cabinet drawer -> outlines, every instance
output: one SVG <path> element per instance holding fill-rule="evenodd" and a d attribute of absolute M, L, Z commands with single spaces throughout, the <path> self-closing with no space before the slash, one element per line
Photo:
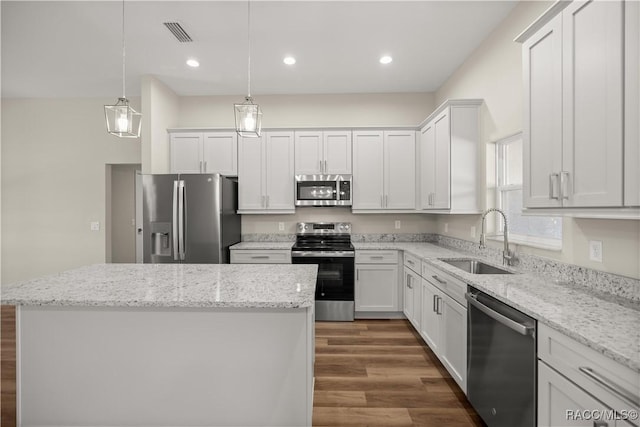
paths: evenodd
<path fill-rule="evenodd" d="M 231 250 L 230 262 L 233 264 L 287 264 L 291 263 L 291 250 Z"/>
<path fill-rule="evenodd" d="M 421 270 L 421 260 L 410 253 L 404 252 L 404 266 L 405 266 L 410 269 L 419 274 L 421 273 L 420 268 Z"/>
<path fill-rule="evenodd" d="M 638 410 L 638 404 L 629 401 L 637 402 L 640 391 L 640 374 L 591 348 L 543 324 L 538 323 L 538 357 L 573 382 L 610 407 L 618 411 Z M 629 394 L 631 399 L 625 398 L 620 394 Z"/>
<path fill-rule="evenodd" d="M 356 253 L 355 263 L 366 264 L 398 264 L 398 251 L 393 250 L 389 251 L 365 250 L 357 250 Z"/>
<path fill-rule="evenodd" d="M 456 301 L 465 307 L 467 306 L 464 296 L 467 289 L 466 283 L 436 268 L 425 262 L 422 262 L 422 277 L 437 287 Z"/>

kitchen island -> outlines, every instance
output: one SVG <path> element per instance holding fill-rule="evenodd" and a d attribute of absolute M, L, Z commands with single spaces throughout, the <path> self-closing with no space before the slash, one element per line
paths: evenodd
<path fill-rule="evenodd" d="M 65 425 L 120 426 L 144 425 L 163 426 L 190 426 L 311 425 L 313 390 L 313 310 L 317 266 L 304 265 L 108 264 L 85 267 L 30 281 L 2 286 L 2 304 L 17 305 L 17 390 L 18 424 L 24 426 Z"/>

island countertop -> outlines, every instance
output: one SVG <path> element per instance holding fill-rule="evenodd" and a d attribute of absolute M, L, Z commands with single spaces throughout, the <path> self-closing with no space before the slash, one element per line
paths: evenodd
<path fill-rule="evenodd" d="M 317 271 L 317 265 L 271 264 L 267 265 L 192 264 L 95 264 L 32 280 L 2 285 L 1 303 L 11 305 L 133 307 L 230 308 L 305 308 L 313 306 Z"/>

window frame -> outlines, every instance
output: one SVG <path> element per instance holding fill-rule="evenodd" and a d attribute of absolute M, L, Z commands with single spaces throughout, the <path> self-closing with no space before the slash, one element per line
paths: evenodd
<path fill-rule="evenodd" d="M 504 203 L 505 199 L 505 192 L 512 191 L 523 190 L 524 175 L 519 184 L 512 184 L 506 183 L 509 175 L 509 163 L 507 162 L 506 149 L 510 144 L 520 143 L 523 148 L 523 132 L 518 132 L 495 142 L 495 169 L 496 173 L 495 178 L 495 194 L 496 206 L 501 210 L 505 211 Z M 534 247 L 548 250 L 561 251 L 563 243 L 562 235 L 563 231 L 563 226 L 562 217 L 548 216 L 546 218 L 557 218 L 560 222 L 560 239 L 523 234 L 519 234 L 512 231 L 509 232 L 509 241 L 519 245 Z M 499 234 L 495 236 L 487 237 L 492 240 L 504 241 L 504 229 L 502 219 L 500 215 L 496 215 L 494 226 Z M 523 217 L 529 215 L 522 213 Z M 522 171 L 524 174 L 524 167 Z"/>

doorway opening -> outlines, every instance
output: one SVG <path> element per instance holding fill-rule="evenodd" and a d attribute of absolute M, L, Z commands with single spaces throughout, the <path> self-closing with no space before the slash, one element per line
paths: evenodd
<path fill-rule="evenodd" d="M 142 262 L 142 235 L 141 230 L 142 224 L 141 211 L 137 205 L 142 203 L 141 164 L 106 164 L 106 211 L 105 220 L 106 241 L 105 262 L 110 263 L 131 263 Z"/>

